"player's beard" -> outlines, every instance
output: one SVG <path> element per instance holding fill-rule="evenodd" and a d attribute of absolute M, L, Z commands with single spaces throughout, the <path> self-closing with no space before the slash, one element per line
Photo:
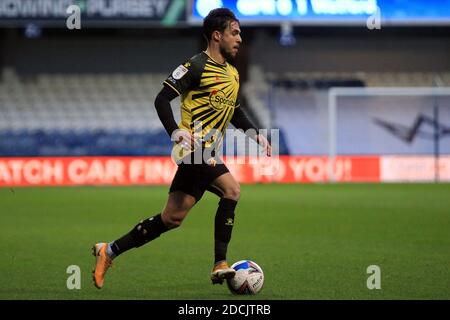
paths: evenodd
<path fill-rule="evenodd" d="M 235 55 L 234 58 L 231 52 L 226 50 L 224 47 L 220 46 L 220 50 L 221 54 L 225 59 L 225 60 L 229 62 L 233 62 L 235 58 Z"/>

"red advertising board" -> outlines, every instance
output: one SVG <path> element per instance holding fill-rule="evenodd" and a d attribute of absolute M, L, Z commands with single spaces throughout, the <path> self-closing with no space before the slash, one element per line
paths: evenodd
<path fill-rule="evenodd" d="M 0 158 L 0 186 L 46 186 L 103 185 L 165 185 L 170 184 L 177 167 L 170 157 L 31 157 L 29 158 Z M 282 156 L 270 160 L 264 159 L 236 157 L 225 159 L 225 162 L 231 171 L 241 183 L 296 183 L 301 182 L 305 183 L 324 182 L 329 181 L 331 172 L 337 182 L 375 182 L 380 181 L 380 157 L 337 157 L 333 164 L 327 157 Z"/>

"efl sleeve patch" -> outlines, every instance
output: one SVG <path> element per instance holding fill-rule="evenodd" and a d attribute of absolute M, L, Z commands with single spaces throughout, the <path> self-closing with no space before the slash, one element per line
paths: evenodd
<path fill-rule="evenodd" d="M 188 71 L 188 69 L 182 65 L 179 65 L 172 73 L 172 77 L 176 80 L 178 80 L 182 78 Z"/>
<path fill-rule="evenodd" d="M 171 73 L 164 82 L 164 85 L 174 90 L 180 95 L 184 94 L 187 91 L 200 84 L 201 72 L 197 61 L 193 61 L 192 58 L 181 64 L 175 69 Z"/>

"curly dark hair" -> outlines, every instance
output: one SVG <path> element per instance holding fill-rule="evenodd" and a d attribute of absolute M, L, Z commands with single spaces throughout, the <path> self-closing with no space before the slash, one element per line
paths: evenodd
<path fill-rule="evenodd" d="M 210 11 L 208 15 L 204 18 L 203 23 L 203 31 L 204 35 L 208 41 L 210 40 L 213 32 L 218 31 L 222 33 L 227 27 L 229 23 L 235 21 L 239 23 L 239 21 L 231 10 L 227 8 L 217 8 Z"/>

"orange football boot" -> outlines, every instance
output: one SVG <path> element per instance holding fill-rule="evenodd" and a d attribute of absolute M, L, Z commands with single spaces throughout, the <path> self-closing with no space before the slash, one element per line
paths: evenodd
<path fill-rule="evenodd" d="M 92 253 L 96 258 L 96 263 L 95 267 L 93 271 L 93 277 L 94 285 L 100 290 L 103 286 L 104 282 L 104 278 L 107 271 L 112 265 L 112 259 L 108 255 L 106 251 L 108 244 L 106 243 L 96 243 L 92 249 Z"/>
<path fill-rule="evenodd" d="M 211 275 L 212 284 L 223 284 L 224 279 L 230 279 L 234 277 L 236 273 L 234 269 L 229 267 L 227 262 L 225 261 L 221 261 L 217 263 L 216 263 L 212 270 Z"/>

